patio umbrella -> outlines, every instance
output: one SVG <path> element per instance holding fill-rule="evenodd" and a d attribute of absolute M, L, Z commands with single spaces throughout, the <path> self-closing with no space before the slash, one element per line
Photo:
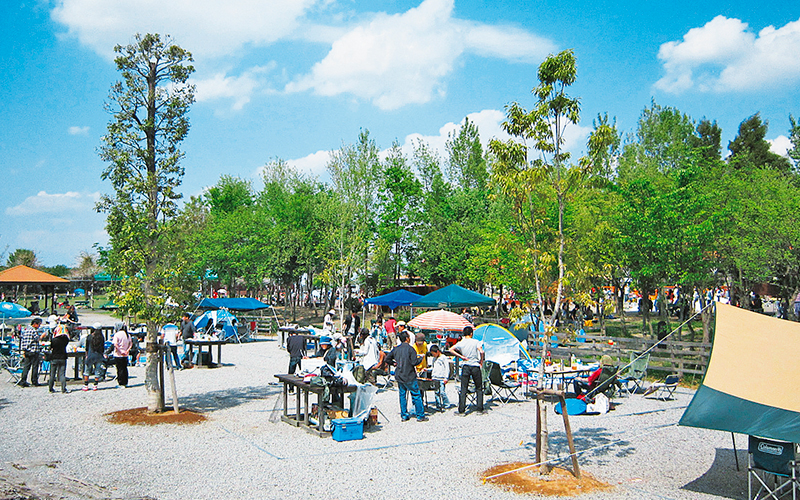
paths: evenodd
<path fill-rule="evenodd" d="M 8 318 L 22 318 L 30 316 L 31 312 L 24 307 L 18 304 L 10 302 L 0 302 L 0 316 L 2 319 L 2 331 L 4 335 L 6 327 L 5 320 Z"/>
<path fill-rule="evenodd" d="M 470 322 L 463 318 L 461 315 L 444 310 L 436 310 L 421 314 L 408 322 L 408 325 L 417 328 L 429 330 L 448 331 L 460 331 L 467 326 L 474 326 Z"/>
<path fill-rule="evenodd" d="M 27 317 L 31 315 L 30 311 L 24 307 L 18 304 L 10 302 L 0 302 L 0 315 L 3 319 L 10 318 L 22 318 Z"/>

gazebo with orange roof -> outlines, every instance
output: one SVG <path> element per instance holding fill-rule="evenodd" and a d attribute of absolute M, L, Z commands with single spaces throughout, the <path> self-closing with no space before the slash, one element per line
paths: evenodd
<path fill-rule="evenodd" d="M 24 265 L 18 265 L 2 271 L 0 271 L 0 286 L 5 285 L 38 285 L 43 287 L 45 291 L 45 303 L 43 309 L 47 311 L 48 297 L 55 294 L 55 285 L 69 285 L 70 281 Z"/>

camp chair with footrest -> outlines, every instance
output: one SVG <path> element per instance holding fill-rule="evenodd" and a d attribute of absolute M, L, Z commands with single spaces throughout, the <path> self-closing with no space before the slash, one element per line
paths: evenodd
<path fill-rule="evenodd" d="M 676 374 L 671 374 L 666 377 L 663 382 L 658 382 L 651 384 L 645 392 L 644 396 L 655 394 L 656 399 L 664 401 L 672 399 L 674 392 L 677 387 L 680 380 L 680 376 Z"/>
<path fill-rule="evenodd" d="M 769 498 L 776 500 L 791 495 L 792 500 L 796 500 L 798 491 L 798 484 L 796 452 L 794 443 L 749 436 L 748 449 L 748 500 L 760 500 Z M 753 493 L 756 486 L 758 490 Z"/>

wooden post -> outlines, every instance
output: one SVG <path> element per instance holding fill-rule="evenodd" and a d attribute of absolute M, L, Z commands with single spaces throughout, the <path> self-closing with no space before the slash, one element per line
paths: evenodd
<path fill-rule="evenodd" d="M 158 374 L 160 389 L 160 405 L 158 411 L 162 411 L 165 406 L 164 389 L 165 389 L 164 368 L 164 346 L 160 345 L 157 349 L 158 357 L 159 355 L 158 364 Z"/>
<path fill-rule="evenodd" d="M 570 424 L 564 395 L 559 393 L 559 399 L 561 404 L 563 420 L 564 420 L 565 431 L 568 441 L 569 449 L 572 460 L 574 476 L 579 480 L 581 476 L 578 461 L 575 448 Z"/>
<path fill-rule="evenodd" d="M 164 346 L 167 350 L 167 361 L 169 372 L 173 405 L 174 412 L 179 415 L 179 405 L 174 374 L 174 366 L 172 360 L 172 352 L 170 346 Z M 163 388 L 162 393 L 163 395 Z"/>
<path fill-rule="evenodd" d="M 539 463 L 541 459 L 541 430 L 540 407 L 540 403 L 539 396 L 537 393 L 536 398 L 536 452 L 535 459 L 536 463 Z"/>

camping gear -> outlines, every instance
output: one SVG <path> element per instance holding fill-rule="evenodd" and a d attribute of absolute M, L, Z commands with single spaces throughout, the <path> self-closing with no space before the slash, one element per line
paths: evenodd
<path fill-rule="evenodd" d="M 332 438 L 337 442 L 363 439 L 364 435 L 363 429 L 364 427 L 364 419 L 353 417 L 347 418 L 340 418 L 332 420 L 333 429 L 332 434 Z"/>
<path fill-rule="evenodd" d="M 417 300 L 410 305 L 414 307 L 431 308 L 457 308 L 464 307 L 491 306 L 495 305 L 495 299 L 476 292 L 468 290 L 456 284 L 452 284 L 428 294 Z"/>
<path fill-rule="evenodd" d="M 581 415 L 587 413 L 587 406 L 586 402 L 580 399 L 574 398 L 568 398 L 564 400 L 568 415 Z M 562 414 L 562 406 L 560 402 L 555 405 L 554 409 L 556 414 Z"/>
<path fill-rule="evenodd" d="M 492 400 L 496 397 L 500 399 L 501 403 L 507 403 L 512 400 L 519 400 L 516 394 L 516 390 L 524 385 L 520 382 L 512 381 L 508 381 L 504 379 L 500 365 L 496 362 L 488 361 L 489 369 L 488 367 L 489 376 L 492 392 Z"/>
<path fill-rule="evenodd" d="M 521 342 L 508 330 L 497 324 L 482 324 L 475 329 L 473 333 L 473 338 L 482 342 L 485 355 L 485 360 L 498 363 L 502 368 L 519 359 L 531 359 L 529 354 L 522 346 Z"/>
<path fill-rule="evenodd" d="M 800 400 L 797 396 L 800 377 L 800 365 L 797 361 L 797 353 L 800 348 L 800 324 L 756 313 L 716 301 L 716 324 L 712 352 L 704 379 L 678 424 L 758 436 L 770 439 L 800 443 Z"/>
<path fill-rule="evenodd" d="M 236 311 L 250 311 L 262 309 L 272 308 L 272 306 L 264 303 L 256 299 L 252 298 L 240 297 L 242 298 L 205 298 L 196 306 L 200 309 L 208 310 L 219 309 L 226 309 Z"/>
<path fill-rule="evenodd" d="M 782 498 L 791 492 L 793 500 L 800 489 L 797 479 L 797 461 L 794 443 L 765 439 L 749 435 L 748 446 L 748 499 Z M 754 486 L 758 486 L 758 491 L 753 495 Z"/>
<path fill-rule="evenodd" d="M 234 322 L 238 323 L 236 317 L 228 311 L 223 309 L 207 311 L 193 320 L 195 327 L 199 331 L 205 331 L 210 322 L 216 328 L 218 339 L 223 340 L 238 339 L 238 332 Z"/>

